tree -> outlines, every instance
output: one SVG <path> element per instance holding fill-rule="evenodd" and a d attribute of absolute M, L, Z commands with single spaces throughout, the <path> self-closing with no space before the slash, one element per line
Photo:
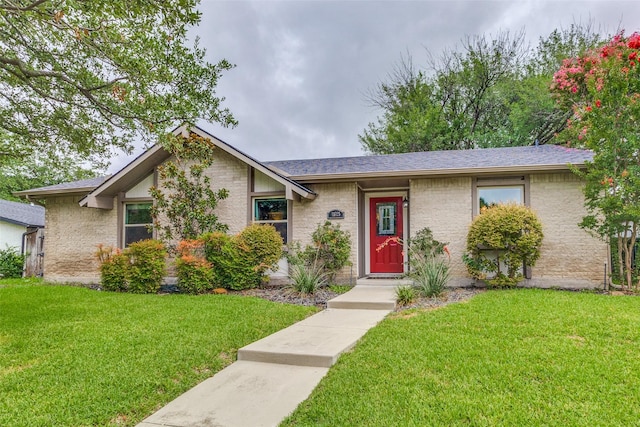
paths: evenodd
<path fill-rule="evenodd" d="M 224 59 L 216 64 L 207 63 L 196 39 L 192 44 L 187 38 L 187 29 L 200 21 L 200 14 L 195 10 L 198 0 L 114 0 L 107 2 L 72 0 L 0 0 L 0 165 L 38 153 L 51 160 L 61 160 L 74 154 L 84 161 L 98 162 L 109 157 L 113 148 L 130 152 L 134 139 L 139 138 L 148 143 L 162 141 L 168 128 L 184 123 L 193 123 L 199 118 L 232 126 L 236 123 L 229 111 L 220 107 L 221 99 L 216 96 L 215 87 L 221 73 L 233 67 Z"/>
<path fill-rule="evenodd" d="M 218 231 L 226 232 L 228 227 L 218 221 L 215 209 L 219 201 L 229 197 L 226 189 L 212 190 L 211 185 L 211 179 L 205 173 L 206 169 L 213 164 L 215 146 L 211 140 L 192 133 L 188 138 L 171 135 L 168 139 L 168 149 L 175 157 L 157 168 L 162 188 L 151 187 L 150 192 L 155 202 L 151 210 L 154 221 L 154 226 L 160 233 L 160 239 L 169 242 L 174 239 L 185 240 L 193 240 L 204 233 Z"/>
<path fill-rule="evenodd" d="M 609 43 L 598 49 L 591 50 L 580 56 L 566 59 L 555 74 L 552 88 L 560 104 L 570 108 L 573 113 L 565 130 L 558 136 L 558 140 L 571 146 L 588 148 L 594 152 L 593 160 L 586 163 L 586 169 L 574 171 L 585 180 L 585 203 L 588 213 L 583 219 L 580 225 L 605 240 L 614 242 L 617 255 L 617 274 L 622 282 L 623 288 L 638 290 L 637 271 L 633 261 L 640 218 L 640 135 L 638 131 L 640 120 L 640 33 L 635 33 L 628 38 L 619 32 Z"/>
<path fill-rule="evenodd" d="M 570 111 L 558 107 L 548 89 L 553 73 L 560 64 L 558 57 L 567 52 L 579 51 L 598 42 L 599 38 L 588 25 L 572 25 L 568 30 L 554 31 L 547 39 L 541 39 L 537 49 L 533 50 L 525 45 L 523 32 L 512 35 L 503 31 L 492 39 L 482 36 L 468 37 L 463 41 L 461 51 L 445 51 L 439 59 L 431 59 L 426 70 L 416 70 L 410 56 L 399 64 L 386 82 L 380 84 L 368 97 L 370 104 L 384 111 L 375 124 L 371 122 L 360 136 L 363 149 L 373 153 L 387 153 L 527 145 L 550 142 L 565 125 Z"/>
<path fill-rule="evenodd" d="M 95 169 L 90 170 L 82 167 L 77 160 L 71 157 L 63 159 L 52 164 L 46 158 L 36 157 L 28 157 L 24 159 L 10 159 L 4 164 L 0 166 L 0 199 L 8 200 L 21 201 L 20 198 L 13 196 L 13 193 L 18 191 L 57 184 L 62 182 L 66 182 L 92 178 L 98 175 Z"/>

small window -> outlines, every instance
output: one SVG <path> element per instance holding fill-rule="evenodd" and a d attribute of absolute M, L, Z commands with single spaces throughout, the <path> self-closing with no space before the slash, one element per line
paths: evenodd
<path fill-rule="evenodd" d="M 378 203 L 376 204 L 377 236 L 392 236 L 396 235 L 396 203 L 390 203 Z"/>
<path fill-rule="evenodd" d="M 124 246 L 126 247 L 133 243 L 138 241 L 152 238 L 152 231 L 149 229 L 152 224 L 151 208 L 152 204 L 150 203 L 136 203 L 134 204 L 126 204 L 125 207 L 124 230 Z"/>
<path fill-rule="evenodd" d="M 519 204 L 524 204 L 524 187 L 519 185 L 517 186 L 502 186 L 478 187 L 477 193 L 478 195 L 478 202 L 479 212 L 481 212 L 485 209 L 500 204 L 506 204 L 510 203 Z"/>
<path fill-rule="evenodd" d="M 254 199 L 254 222 L 257 223 L 273 225 L 283 238 L 283 242 L 287 243 L 288 225 L 288 220 L 287 216 L 288 208 L 288 204 L 286 199 L 276 198 L 270 199 Z"/>

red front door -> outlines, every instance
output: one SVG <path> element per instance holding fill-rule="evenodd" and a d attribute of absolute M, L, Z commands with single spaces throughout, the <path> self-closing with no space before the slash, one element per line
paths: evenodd
<path fill-rule="evenodd" d="M 403 264 L 404 258 L 403 253 L 402 232 L 403 228 L 402 205 L 402 197 L 381 197 L 381 198 L 370 198 L 370 269 L 371 273 L 401 273 L 404 271 Z"/>

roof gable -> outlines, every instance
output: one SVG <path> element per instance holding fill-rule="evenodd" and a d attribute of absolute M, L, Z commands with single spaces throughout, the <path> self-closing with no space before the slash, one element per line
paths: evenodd
<path fill-rule="evenodd" d="M 150 173 L 157 165 L 170 158 L 171 154 L 159 145 L 154 145 L 118 172 L 103 182 L 80 201 L 80 205 L 90 207 L 106 209 L 112 209 L 113 204 L 112 200 L 119 192 L 124 191 L 134 185 Z M 184 124 L 173 131 L 174 135 L 182 135 L 186 137 L 192 132 L 202 137 L 211 139 L 216 147 L 256 169 L 285 186 L 285 191 L 287 199 L 293 199 L 295 194 L 301 197 L 309 199 L 315 198 L 315 193 L 294 181 L 270 169 L 260 162 L 201 129 L 197 127 L 188 127 Z"/>

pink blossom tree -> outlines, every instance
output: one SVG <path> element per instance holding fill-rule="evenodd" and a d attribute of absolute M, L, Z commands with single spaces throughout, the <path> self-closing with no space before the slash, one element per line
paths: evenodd
<path fill-rule="evenodd" d="M 555 94 L 558 103 L 572 108 L 573 112 L 565 130 L 556 137 L 569 146 L 591 149 L 594 153 L 593 161 L 587 162 L 586 168 L 574 171 L 585 180 L 585 203 L 588 213 L 580 223 L 581 227 L 594 233 L 606 241 L 611 242 L 613 251 L 617 254 L 617 265 L 614 271 L 624 288 L 638 290 L 638 273 L 633 261 L 640 218 L 640 101 L 640 32 L 627 37 L 621 32 L 606 44 L 579 57 L 567 59 L 555 74 L 551 89 Z"/>

